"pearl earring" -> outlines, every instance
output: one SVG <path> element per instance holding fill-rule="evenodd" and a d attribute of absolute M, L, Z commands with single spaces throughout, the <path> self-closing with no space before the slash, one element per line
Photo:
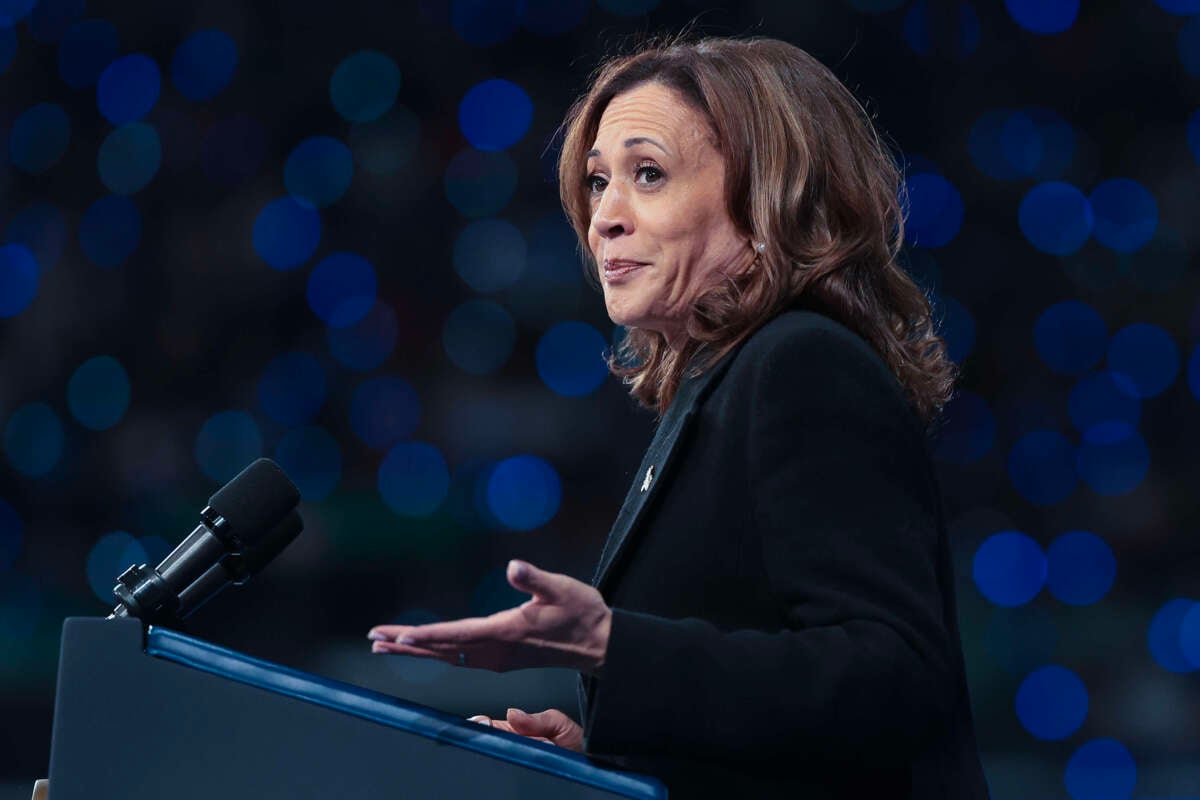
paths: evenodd
<path fill-rule="evenodd" d="M 753 245 L 754 249 L 759 253 L 765 252 L 766 246 L 765 242 L 754 242 Z"/>

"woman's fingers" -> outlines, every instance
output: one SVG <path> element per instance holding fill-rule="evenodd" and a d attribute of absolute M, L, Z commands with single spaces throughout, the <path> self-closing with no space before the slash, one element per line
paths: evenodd
<path fill-rule="evenodd" d="M 508 724 L 514 732 L 533 738 L 542 738 L 562 747 L 578 751 L 582 751 L 582 728 L 563 712 L 556 709 L 549 709 L 532 715 L 517 708 L 509 708 L 506 715 Z"/>

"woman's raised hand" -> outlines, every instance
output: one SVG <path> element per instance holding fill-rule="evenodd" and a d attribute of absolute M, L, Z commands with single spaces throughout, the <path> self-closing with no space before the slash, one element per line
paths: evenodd
<path fill-rule="evenodd" d="M 520 606 L 487 616 L 416 626 L 382 625 L 371 628 L 372 652 L 408 655 L 438 659 L 454 665 L 486 669 L 498 672 L 535 667 L 559 667 L 594 673 L 603 665 L 613 616 L 598 590 L 567 575 L 544 571 L 526 562 L 515 560 L 508 563 L 507 578 L 512 587 L 533 596 Z"/>
<path fill-rule="evenodd" d="M 563 712 L 556 709 L 548 709 L 539 713 L 531 714 L 517 708 L 508 708 L 505 720 L 493 719 L 483 715 L 469 717 L 470 721 L 549 743 L 578 752 L 582 752 L 582 727 Z"/>

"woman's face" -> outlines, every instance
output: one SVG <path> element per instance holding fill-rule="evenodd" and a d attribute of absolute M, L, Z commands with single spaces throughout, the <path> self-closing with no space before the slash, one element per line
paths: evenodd
<path fill-rule="evenodd" d="M 722 275 L 747 268 L 755 256 L 747 237 L 738 233 L 725 207 L 723 160 L 706 119 L 670 88 L 650 82 L 615 97 L 604 110 L 587 163 L 587 182 L 591 206 L 588 243 L 599 269 L 608 314 L 616 324 L 660 331 L 676 349 L 684 342 L 684 324 L 692 302 L 706 289 L 716 284 Z"/>

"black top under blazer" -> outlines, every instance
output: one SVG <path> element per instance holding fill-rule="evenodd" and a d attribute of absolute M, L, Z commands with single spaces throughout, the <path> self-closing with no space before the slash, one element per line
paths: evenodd
<path fill-rule="evenodd" d="M 889 369 L 865 341 L 840 324 L 814 311 L 790 310 L 771 320 L 701 376 L 685 380 L 658 428 L 610 534 L 593 581 L 614 611 L 607 655 L 600 677 L 581 677 L 580 700 L 585 752 L 599 760 L 661 778 L 674 799 L 717 796 L 819 800 L 823 798 L 942 800 L 988 797 L 973 732 L 954 598 L 954 580 L 939 495 L 922 427 Z"/>

